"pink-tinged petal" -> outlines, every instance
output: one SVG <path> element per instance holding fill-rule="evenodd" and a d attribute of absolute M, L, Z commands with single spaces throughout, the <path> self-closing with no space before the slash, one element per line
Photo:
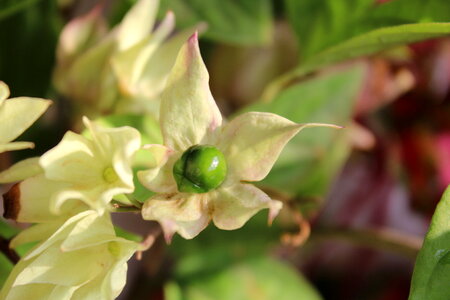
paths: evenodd
<path fill-rule="evenodd" d="M 70 21 L 63 29 L 60 36 L 57 48 L 57 56 L 58 64 L 69 65 L 75 57 L 86 50 L 97 42 L 106 34 L 107 28 L 106 22 L 102 16 L 102 5 L 97 5 L 87 14 L 76 18 Z"/>
<path fill-rule="evenodd" d="M 233 230 L 241 227 L 253 216 L 262 209 L 269 208 L 269 225 L 271 223 L 278 213 L 282 206 L 281 202 L 272 199 L 261 190 L 250 184 L 242 184 L 238 183 L 227 187 L 219 188 L 211 198 L 210 204 L 213 222 L 218 228 L 226 230 Z"/>
<path fill-rule="evenodd" d="M 198 43 L 197 34 L 193 34 L 183 46 L 179 53 L 174 66 L 169 76 L 165 90 L 162 95 L 162 99 L 160 113 L 160 121 L 165 145 L 177 151 L 182 151 L 193 145 L 198 144 L 218 127 L 221 125 L 222 119 L 221 115 L 209 89 L 209 75 L 200 54 Z"/>
<path fill-rule="evenodd" d="M 207 226 L 210 220 L 208 213 L 208 202 L 209 194 L 181 194 L 169 195 L 157 195 L 146 201 L 142 209 L 142 215 L 145 220 L 154 220 L 159 222 L 162 227 L 166 241 L 170 242 L 174 233 L 179 233 L 183 238 L 190 239 L 194 238 L 197 235 Z"/>
<path fill-rule="evenodd" d="M 259 181 L 266 177 L 286 144 L 294 136 L 301 130 L 308 127 L 324 126 L 326 127 L 341 128 L 334 125 L 314 123 L 302 124 L 298 124 L 275 114 L 258 112 L 251 112 L 240 115 L 224 126 L 220 138 L 219 146 L 226 158 L 229 170 L 231 176 L 239 180 L 248 181 Z"/>
<path fill-rule="evenodd" d="M 143 145 L 143 148 L 139 154 L 143 156 L 145 152 L 145 162 L 142 158 L 139 162 L 148 169 L 142 171 L 138 171 L 137 174 L 139 181 L 146 187 L 152 191 L 156 189 L 160 193 L 168 193 L 176 191 L 176 185 L 171 174 L 170 169 L 166 165 L 171 157 L 175 152 L 171 149 L 162 145 L 154 144 Z M 173 158 L 170 164 L 173 165 Z M 159 176 L 160 178 L 154 179 Z M 164 170 L 161 171 L 162 167 Z"/>

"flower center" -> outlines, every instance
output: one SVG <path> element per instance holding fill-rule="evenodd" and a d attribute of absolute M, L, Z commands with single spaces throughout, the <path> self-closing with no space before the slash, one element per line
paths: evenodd
<path fill-rule="evenodd" d="M 113 167 L 107 167 L 103 172 L 103 179 L 108 183 L 113 183 L 119 179 L 119 178 Z"/>
<path fill-rule="evenodd" d="M 205 193 L 220 186 L 225 179 L 227 174 L 227 167 L 225 157 L 216 147 L 208 145 L 196 145 L 187 149 L 180 158 L 174 165 L 173 170 L 173 174 L 179 191 L 189 193 Z"/>

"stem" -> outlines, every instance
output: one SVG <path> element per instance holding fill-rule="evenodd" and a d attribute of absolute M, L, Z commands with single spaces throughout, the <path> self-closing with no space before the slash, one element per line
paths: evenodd
<path fill-rule="evenodd" d="M 124 194 L 131 203 L 136 207 L 140 209 L 142 208 L 142 203 L 137 200 L 130 194 Z"/>
<path fill-rule="evenodd" d="M 329 228 L 324 227 L 320 228 L 317 228 L 313 230 L 312 238 L 323 239 L 335 239 L 344 240 L 354 244 L 397 253 L 415 259 L 422 245 L 422 238 L 394 230 L 385 228 L 373 229 L 363 229 L 341 228 Z"/>
<path fill-rule="evenodd" d="M 10 241 L 1 237 L 0 238 L 0 250 L 13 264 L 17 264 L 20 259 L 19 255 L 12 249 L 9 247 L 9 243 Z"/>

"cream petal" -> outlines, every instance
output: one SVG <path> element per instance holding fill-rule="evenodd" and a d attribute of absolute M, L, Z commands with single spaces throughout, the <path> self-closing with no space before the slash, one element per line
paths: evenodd
<path fill-rule="evenodd" d="M 341 128 L 334 125 L 313 123 L 303 124 L 298 124 L 275 114 L 258 112 L 249 112 L 239 116 L 223 126 L 222 133 L 220 137 L 219 147 L 223 152 L 226 158 L 230 174 L 239 180 L 248 181 L 259 181 L 266 177 L 283 149 L 287 142 L 301 130 L 308 127 L 324 126 L 326 127 Z"/>
<path fill-rule="evenodd" d="M 3 101 L 9 97 L 10 95 L 10 91 L 8 86 L 2 81 L 0 81 L 0 106 L 2 105 Z"/>
<path fill-rule="evenodd" d="M 222 119 L 220 112 L 211 94 L 208 83 L 210 78 L 200 54 L 198 43 L 197 34 L 195 34 L 184 44 L 179 53 L 174 66 L 168 78 L 166 87 L 162 95 L 162 99 L 160 113 L 160 120 L 163 137 L 165 145 L 177 151 L 182 151 L 193 145 L 198 144 L 218 127 L 221 125 Z"/>
<path fill-rule="evenodd" d="M 4 101 L 0 107 L 0 120 L 1 124 L 0 129 L 0 144 L 5 144 L 15 139 L 36 121 L 47 109 L 52 101 L 48 100 L 36 98 L 22 97 L 9 99 Z"/>
<path fill-rule="evenodd" d="M 209 194 L 176 194 L 174 195 L 157 195 L 146 201 L 142 209 L 142 215 L 145 220 L 154 220 L 159 222 L 163 229 L 166 241 L 170 242 L 172 237 L 175 232 L 179 233 L 183 237 L 187 239 L 191 239 L 198 235 L 208 224 L 210 219 L 208 212 L 208 204 Z"/>
<path fill-rule="evenodd" d="M 261 190 L 250 184 L 238 184 L 218 189 L 211 198 L 210 204 L 213 222 L 218 228 L 226 230 L 233 230 L 241 227 L 254 215 L 258 212 L 263 209 L 269 208 L 269 222 L 270 224 L 281 208 L 282 204 L 280 201 L 273 200 Z"/>
<path fill-rule="evenodd" d="M 151 31 L 154 25 L 159 4 L 159 0 L 140 0 L 127 12 L 120 25 L 117 37 L 118 48 L 120 51 L 128 48 L 134 45 L 146 37 Z"/>

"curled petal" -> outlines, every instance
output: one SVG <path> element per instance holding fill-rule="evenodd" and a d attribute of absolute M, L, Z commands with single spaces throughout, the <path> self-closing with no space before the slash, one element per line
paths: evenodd
<path fill-rule="evenodd" d="M 169 242 L 176 231 L 183 237 L 187 239 L 192 239 L 197 235 L 208 225 L 210 218 L 208 214 L 208 202 L 209 194 L 176 194 L 175 196 L 167 195 L 158 195 L 153 197 L 146 201 L 142 209 L 142 215 L 145 220 L 154 220 L 159 222 L 163 229 L 166 241 Z"/>
<path fill-rule="evenodd" d="M 0 144 L 5 144 L 15 139 L 36 121 L 47 109 L 52 102 L 49 100 L 34 98 L 20 97 L 3 101 L 2 105 L 0 107 L 0 120 L 1 124 L 0 129 Z"/>
<path fill-rule="evenodd" d="M 68 131 L 59 144 L 41 156 L 40 163 L 44 171 L 47 178 L 52 180 L 73 183 L 83 188 L 95 187 L 102 183 L 102 174 L 103 170 L 106 166 L 96 155 L 95 147 L 91 141 L 81 135 Z"/>
<path fill-rule="evenodd" d="M 197 34 L 193 34 L 181 49 L 167 81 L 166 88 L 162 95 L 160 115 L 160 121 L 165 145 L 177 151 L 183 151 L 192 145 L 199 144 L 203 140 L 219 126 L 221 125 L 222 119 L 221 115 L 209 89 L 209 76 L 200 54 L 198 43 Z"/>
<path fill-rule="evenodd" d="M 235 177 L 239 180 L 250 181 L 259 181 L 266 177 L 280 154 L 286 143 L 302 129 L 308 127 L 322 126 L 340 128 L 334 125 L 310 123 L 308 124 L 297 124 L 287 119 L 272 113 L 251 112 L 240 115 L 225 125 L 224 124 L 219 146 L 226 157 L 230 172 Z"/>
<path fill-rule="evenodd" d="M 218 189 L 211 198 L 211 206 L 213 222 L 218 228 L 226 230 L 233 230 L 241 227 L 254 215 L 260 210 L 268 208 L 269 210 L 269 224 L 275 218 L 282 206 L 281 202 L 272 199 L 261 190 L 250 184 L 243 184 L 239 183 L 234 185 L 229 186 Z"/>

